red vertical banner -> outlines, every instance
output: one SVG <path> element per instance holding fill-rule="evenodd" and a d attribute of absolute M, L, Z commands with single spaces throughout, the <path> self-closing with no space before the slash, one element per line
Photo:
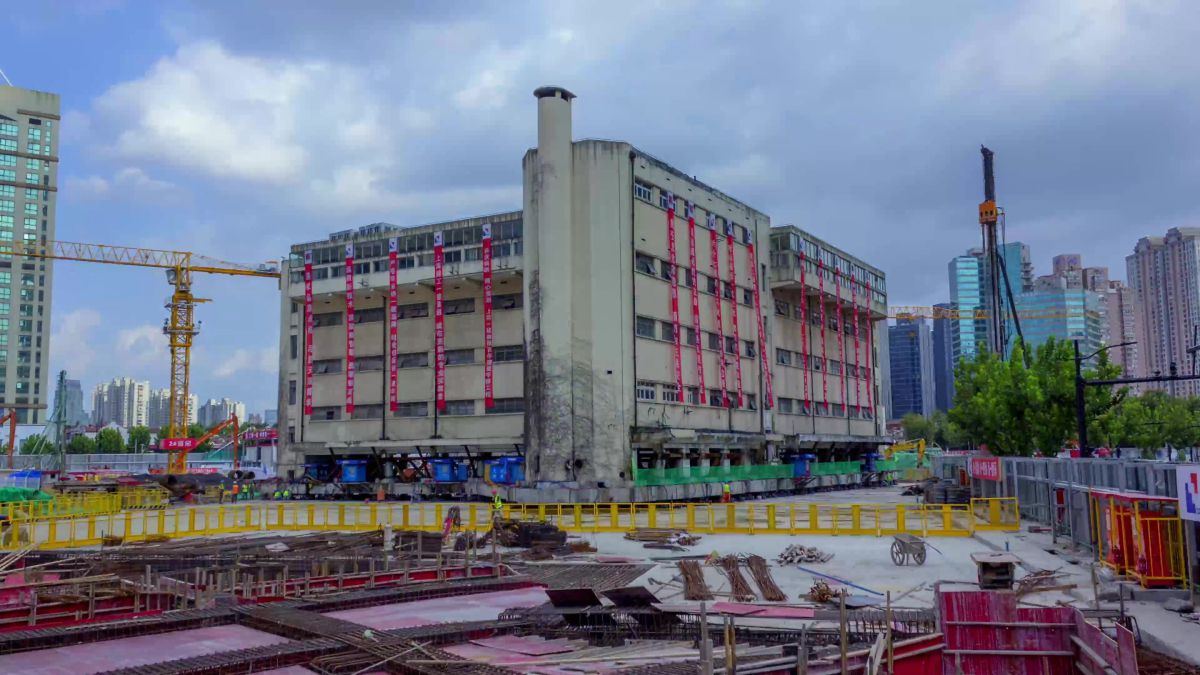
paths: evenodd
<path fill-rule="evenodd" d="M 850 279 L 851 291 L 851 302 L 853 310 L 854 341 L 855 391 L 855 399 L 856 417 L 861 417 L 862 408 L 861 403 L 860 372 L 861 364 L 859 326 L 859 316 L 857 300 L 857 290 L 858 280 L 852 275 Z"/>
<path fill-rule="evenodd" d="M 398 266 L 398 238 L 390 238 L 388 244 L 388 276 L 389 289 L 388 312 L 389 354 L 389 374 L 390 410 L 395 413 L 398 409 L 398 293 L 397 288 Z"/>
<path fill-rule="evenodd" d="M 872 364 L 872 357 L 874 344 L 873 337 L 873 322 L 872 315 L 873 294 L 871 284 L 869 280 L 866 285 L 867 302 L 866 319 L 867 330 L 866 345 L 866 364 L 867 374 L 866 378 L 867 404 L 871 419 L 874 419 L 875 412 L 873 404 L 873 396 L 872 377 L 873 373 Z"/>
<path fill-rule="evenodd" d="M 311 415 L 313 407 L 313 331 L 314 327 L 313 312 L 313 250 L 306 250 L 304 254 L 304 322 L 305 360 L 304 365 L 305 373 L 303 415 Z"/>
<path fill-rule="evenodd" d="M 828 362 L 826 356 L 826 332 L 827 326 L 825 306 L 824 279 L 825 278 L 823 260 L 819 254 L 817 265 L 819 280 L 819 307 L 821 350 L 822 397 L 822 410 L 829 415 L 829 409 L 827 385 L 827 376 Z"/>
<path fill-rule="evenodd" d="M 736 227 L 731 221 L 726 221 L 727 256 L 730 275 L 732 326 L 733 330 L 737 401 L 737 407 L 742 408 L 744 405 L 741 351 L 742 347 L 740 338 L 739 323 L 739 303 L 736 271 L 734 235 Z"/>
<path fill-rule="evenodd" d="M 839 269 L 835 266 L 834 273 L 835 290 L 838 344 L 841 366 L 839 371 L 842 394 L 843 413 L 849 416 L 848 387 L 846 377 L 847 366 L 845 344 L 845 323 L 843 318 L 841 288 L 841 274 Z"/>
<path fill-rule="evenodd" d="M 492 266 L 492 232 L 490 223 L 484 223 L 482 227 L 482 259 L 484 326 L 484 399 L 485 409 L 493 408 L 494 402 L 493 371 L 493 329 Z"/>
<path fill-rule="evenodd" d="M 354 411 L 355 379 L 356 370 L 355 361 L 355 340 L 356 320 L 354 296 L 354 246 L 351 242 L 345 245 L 345 267 L 344 271 L 346 295 L 346 353 L 345 376 L 345 411 L 352 415 Z"/>
<path fill-rule="evenodd" d="M 707 402 L 707 394 L 704 371 L 703 348 L 703 332 L 701 328 L 699 305 L 700 290 L 698 280 L 696 248 L 696 237 L 694 211 L 694 204 L 688 201 L 685 206 L 688 222 L 690 279 L 692 288 L 691 299 L 692 322 L 696 337 L 695 352 L 696 368 L 701 402 Z"/>
<path fill-rule="evenodd" d="M 673 334 L 673 359 L 675 382 L 679 402 L 685 402 L 684 395 L 682 373 L 681 328 L 679 317 L 678 286 L 678 274 L 675 217 L 676 213 L 676 197 L 671 193 L 667 193 L 667 228 L 669 267 L 670 271 L 670 297 Z"/>
<path fill-rule="evenodd" d="M 435 404 L 438 411 L 444 410 L 446 405 L 445 388 L 445 342 L 443 288 L 444 265 L 443 254 L 443 232 L 434 232 L 434 291 L 435 347 Z"/>
<path fill-rule="evenodd" d="M 759 351 L 764 385 L 765 401 L 765 409 L 772 409 L 774 404 L 770 364 L 766 339 L 764 321 L 761 306 L 759 271 L 759 266 L 754 243 L 750 241 L 747 245 L 747 253 L 748 263 L 753 281 L 753 299 L 755 306 L 758 334 Z"/>
<path fill-rule="evenodd" d="M 808 308 L 806 278 L 806 257 L 802 250 L 799 255 L 801 296 L 800 303 L 801 347 L 801 366 L 803 377 L 803 388 L 807 405 L 812 406 L 812 393 L 810 388 L 809 371 L 811 365 L 808 353 L 808 344 L 809 326 L 807 318 Z"/>
<path fill-rule="evenodd" d="M 723 330 L 722 307 L 722 293 L 723 283 L 721 278 L 719 261 L 718 234 L 716 230 L 716 216 L 710 213 L 706 222 L 710 233 L 710 246 L 712 273 L 715 280 L 714 307 L 714 319 L 719 340 L 717 352 L 721 388 L 722 406 L 727 408 L 730 404 L 727 388 L 727 370 L 725 358 L 725 336 Z"/>

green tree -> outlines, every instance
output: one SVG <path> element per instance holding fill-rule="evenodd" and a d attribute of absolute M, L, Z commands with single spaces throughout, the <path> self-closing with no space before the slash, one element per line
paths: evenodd
<path fill-rule="evenodd" d="M 116 429 L 106 428 L 99 431 L 96 437 L 96 451 L 99 453 L 122 453 L 125 449 L 125 443 L 120 433 Z"/>
<path fill-rule="evenodd" d="M 930 439 L 933 435 L 934 427 L 931 420 L 919 414 L 911 413 L 906 415 L 902 418 L 901 422 L 906 440 L 913 440 L 923 438 Z"/>
<path fill-rule="evenodd" d="M 27 437 L 21 441 L 19 448 L 20 454 L 33 455 L 49 454 L 54 451 L 54 447 L 44 435 L 35 434 Z"/>
<path fill-rule="evenodd" d="M 148 451 L 151 445 L 152 437 L 150 429 L 145 426 L 135 426 L 129 429 L 127 444 L 131 451 L 140 452 Z"/>
<path fill-rule="evenodd" d="M 71 439 L 66 448 L 68 453 L 77 454 L 90 454 L 95 452 L 96 448 L 96 442 L 91 438 L 83 434 L 78 434 Z"/>

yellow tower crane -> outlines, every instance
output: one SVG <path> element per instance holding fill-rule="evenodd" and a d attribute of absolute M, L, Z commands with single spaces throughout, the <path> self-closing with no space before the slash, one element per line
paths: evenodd
<path fill-rule="evenodd" d="M 58 241 L 43 242 L 16 242 L 14 255 L 51 260 L 66 260 L 164 269 L 173 291 L 166 305 L 170 315 L 162 328 L 169 341 L 170 361 L 170 389 L 168 437 L 186 437 L 189 415 L 188 406 L 190 386 L 190 352 L 197 330 L 194 320 L 195 305 L 209 300 L 192 295 L 192 275 L 196 273 L 271 278 L 279 279 L 280 275 L 278 263 L 245 264 L 226 262 L 188 252 Z"/>

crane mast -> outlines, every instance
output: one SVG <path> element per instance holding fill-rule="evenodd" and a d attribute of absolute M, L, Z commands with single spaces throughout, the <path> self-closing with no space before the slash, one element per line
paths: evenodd
<path fill-rule="evenodd" d="M 988 340 L 996 354 L 1004 358 L 1007 351 L 1005 316 L 1001 285 L 1004 281 L 1004 267 L 999 246 L 997 228 L 999 217 L 999 210 L 996 203 L 993 160 L 995 154 L 985 146 L 981 146 L 984 182 L 984 201 L 979 204 L 979 221 L 982 232 L 984 256 L 984 277 L 986 297 L 985 306 L 988 310 L 987 327 Z"/>

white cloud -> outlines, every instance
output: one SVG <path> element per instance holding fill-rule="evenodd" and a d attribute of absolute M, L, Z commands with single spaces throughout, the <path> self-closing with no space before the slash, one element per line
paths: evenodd
<path fill-rule="evenodd" d="M 93 175 L 84 177 L 69 176 L 65 178 L 62 193 L 62 197 L 77 199 L 94 199 L 106 196 L 109 192 L 110 185 L 108 180 L 100 176 Z"/>
<path fill-rule="evenodd" d="M 144 324 L 126 329 L 121 329 L 117 334 L 115 344 L 117 355 L 127 367 L 144 367 L 152 365 L 166 367 L 168 363 L 167 341 L 160 326 Z"/>
<path fill-rule="evenodd" d="M 50 339 L 51 351 L 51 360 L 60 367 L 66 370 L 70 376 L 77 379 L 87 374 L 95 357 L 94 345 L 97 337 L 94 332 L 101 323 L 100 313 L 90 309 L 80 309 L 69 312 L 56 320 L 56 327 Z"/>
<path fill-rule="evenodd" d="M 116 171 L 110 179 L 95 175 L 80 177 L 71 176 L 66 179 L 64 187 L 64 196 L 74 199 L 98 199 L 110 197 L 122 197 L 140 201 L 146 201 L 160 203 L 177 201 L 186 195 L 186 191 L 171 182 L 153 178 L 142 169 L 137 167 L 125 167 Z"/>
<path fill-rule="evenodd" d="M 273 348 L 265 348 L 254 350 L 243 349 L 239 348 L 234 350 L 231 355 L 215 368 L 214 375 L 219 378 L 227 378 L 240 375 L 242 376 L 260 373 L 275 374 L 278 368 L 278 350 Z"/>

